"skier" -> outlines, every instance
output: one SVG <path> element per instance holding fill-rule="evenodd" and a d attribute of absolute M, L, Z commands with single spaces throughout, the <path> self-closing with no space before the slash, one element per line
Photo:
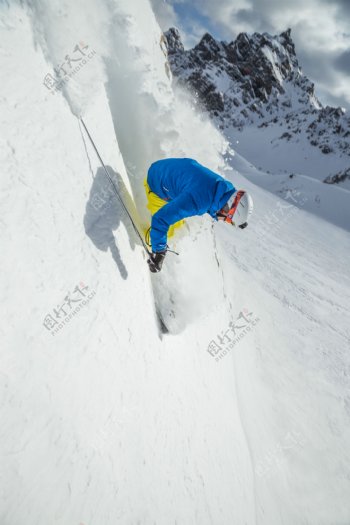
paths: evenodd
<path fill-rule="evenodd" d="M 220 220 L 243 229 L 247 226 L 247 220 L 253 209 L 252 197 L 244 190 L 237 191 L 232 183 L 190 158 L 169 158 L 154 162 L 149 168 L 147 178 L 144 183 L 148 201 L 147 206 L 152 215 L 150 234 L 152 252 L 148 261 L 150 272 L 160 272 L 167 250 L 167 238 L 174 234 L 174 230 L 184 223 L 183 219 L 187 217 L 209 213 L 213 219 Z"/>

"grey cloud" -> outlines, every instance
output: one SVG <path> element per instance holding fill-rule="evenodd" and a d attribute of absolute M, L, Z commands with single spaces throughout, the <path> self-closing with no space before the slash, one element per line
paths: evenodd
<path fill-rule="evenodd" d="M 343 72 L 348 75 L 350 75 L 350 48 L 342 53 L 336 58 L 334 62 L 335 66 L 338 70 Z"/>
<path fill-rule="evenodd" d="M 336 6 L 338 9 L 339 16 L 350 15 L 350 4 L 349 0 L 323 0 L 323 2 L 331 6 Z"/>
<path fill-rule="evenodd" d="M 241 9 L 236 13 L 235 18 L 237 22 L 249 25 L 251 31 L 256 32 L 273 32 L 274 30 L 273 26 L 270 23 L 267 17 L 253 9 Z"/>
<path fill-rule="evenodd" d="M 334 107 L 339 107 L 346 108 L 347 106 L 344 102 L 344 97 L 340 97 L 335 95 L 328 89 L 325 91 L 321 89 L 320 88 L 318 92 L 319 98 L 321 98 L 324 105 L 328 105 Z"/>
<path fill-rule="evenodd" d="M 336 82 L 333 68 L 330 65 L 330 57 L 329 57 L 323 53 L 318 54 L 312 54 L 312 55 L 305 51 L 297 52 L 299 64 L 304 72 L 311 80 L 315 82 L 317 88 L 317 83 L 320 82 L 326 84 L 330 87 L 335 86 Z"/>

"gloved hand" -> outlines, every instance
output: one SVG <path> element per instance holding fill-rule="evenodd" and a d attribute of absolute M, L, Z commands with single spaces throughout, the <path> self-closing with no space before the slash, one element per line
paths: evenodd
<path fill-rule="evenodd" d="M 160 271 L 166 254 L 166 250 L 161 252 L 151 252 L 150 257 L 147 261 L 149 268 L 152 273 L 156 273 Z"/>

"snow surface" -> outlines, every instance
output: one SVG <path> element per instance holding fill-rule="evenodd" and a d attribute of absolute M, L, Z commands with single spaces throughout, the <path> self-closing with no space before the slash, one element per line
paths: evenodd
<path fill-rule="evenodd" d="M 304 132 L 301 132 L 297 139 L 293 138 L 288 141 L 280 138 L 291 130 L 281 122 L 276 124 L 270 123 L 268 127 L 260 128 L 256 126 L 246 126 L 242 131 L 232 128 L 226 131 L 228 139 L 238 153 L 246 158 L 258 168 L 275 174 L 282 173 L 300 173 L 320 181 L 324 180 L 330 173 L 347 169 L 349 165 L 349 157 L 345 155 L 329 154 L 321 154 L 318 148 L 311 146 Z M 350 185 L 347 181 L 339 186 L 347 190 L 350 199 Z"/>
<path fill-rule="evenodd" d="M 209 122 L 195 115 L 186 98 L 174 98 L 160 42 L 161 33 L 147 0 L 44 2 L 38 0 L 28 7 L 1 4 L 1 205 L 1 287 L 2 307 L 1 352 L 0 523 L 6 525 L 196 524 L 322 525 L 350 523 L 350 460 L 349 329 L 350 280 L 348 271 L 349 237 L 339 217 L 338 227 L 308 212 L 302 201 L 303 191 L 277 197 L 256 184 L 256 170 L 243 158 L 226 153 L 225 141 Z M 192 156 L 251 192 L 256 208 L 249 228 L 239 232 L 205 218 L 188 219 L 186 228 L 172 245 L 181 255 L 168 254 L 162 274 L 164 308 L 168 297 L 176 314 L 178 334 L 160 337 L 154 311 L 151 283 L 143 250 L 116 198 L 77 116 L 83 117 L 110 172 L 140 228 L 148 224 L 142 182 L 150 163 L 161 156 Z M 42 82 L 68 55 L 80 58 L 81 53 L 72 49 L 81 41 L 96 53 L 55 95 Z M 56 309 L 61 324 L 46 328 L 43 320 Z M 71 319 L 62 313 L 61 306 L 69 309 L 81 308 Z M 239 337 L 230 351 L 232 323 Z M 214 356 L 207 351 L 220 345 L 222 351 Z M 234 167 L 225 166 L 222 154 L 229 158 Z"/>
<path fill-rule="evenodd" d="M 279 196 L 284 202 L 277 201 L 265 215 L 262 219 L 267 229 L 271 224 L 286 220 L 291 210 L 290 205 L 308 211 L 320 217 L 319 227 L 322 228 L 323 221 L 326 220 L 348 231 L 350 230 L 350 194 L 348 190 L 336 184 L 328 185 L 312 177 L 298 173 L 289 173 L 286 168 L 283 173 L 265 172 L 257 168 L 250 162 L 233 150 L 229 150 L 227 156 L 227 160 L 238 172 L 257 185 Z"/>
<path fill-rule="evenodd" d="M 276 53 L 267 46 L 262 47 L 262 52 L 267 58 L 270 62 L 273 68 L 274 73 L 276 77 L 280 84 L 283 84 L 283 78 L 279 68 L 275 66 L 280 63 L 276 54 Z"/>

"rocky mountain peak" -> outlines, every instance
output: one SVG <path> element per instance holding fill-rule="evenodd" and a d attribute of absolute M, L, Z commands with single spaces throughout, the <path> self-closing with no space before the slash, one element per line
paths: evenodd
<path fill-rule="evenodd" d="M 299 65 L 290 28 L 278 35 L 273 36 L 267 33 L 254 33 L 250 35 L 244 32 L 240 33 L 235 40 L 229 43 L 216 40 L 210 33 L 205 33 L 197 45 L 185 51 L 178 29 L 172 28 L 165 33 L 168 50 L 170 68 L 173 74 L 174 82 L 187 88 L 193 93 L 195 103 L 210 114 L 220 129 L 236 127 L 240 130 L 249 125 L 255 125 L 260 128 L 279 124 L 289 131 L 281 135 L 281 140 L 299 140 L 300 134 L 304 133 L 307 140 L 326 154 L 332 151 L 350 154 L 350 146 L 348 136 L 350 121 L 339 108 L 324 108 L 315 95 L 314 85 L 303 73 Z M 331 138 L 336 133 L 336 139 Z"/>
<path fill-rule="evenodd" d="M 172 27 L 165 33 L 164 33 L 167 43 L 168 54 L 170 55 L 179 52 L 184 52 L 184 45 L 183 45 L 179 31 L 177 28 Z"/>
<path fill-rule="evenodd" d="M 220 52 L 220 45 L 215 38 L 210 35 L 209 33 L 205 33 L 199 43 L 195 46 L 193 51 L 200 56 L 201 60 L 208 61 L 217 59 Z"/>
<path fill-rule="evenodd" d="M 209 78 L 213 73 L 227 82 L 235 83 L 242 90 L 245 100 L 257 103 L 267 103 L 271 92 L 284 93 L 283 82 L 294 77 L 296 82 L 300 76 L 300 70 L 296 56 L 290 29 L 275 37 L 270 36 L 266 33 L 249 35 L 241 32 L 234 41 L 229 43 L 218 41 L 208 33 L 205 33 L 200 41 L 193 49 L 185 51 L 179 33 L 176 29 L 172 28 L 165 34 L 168 44 L 168 49 L 172 69 L 175 76 L 180 80 L 190 84 L 194 81 L 196 89 L 205 106 L 207 105 L 205 99 L 201 95 L 197 80 L 199 73 L 207 91 Z M 305 92 L 314 98 L 313 86 L 303 78 Z M 182 75 L 186 69 L 189 75 Z"/>

